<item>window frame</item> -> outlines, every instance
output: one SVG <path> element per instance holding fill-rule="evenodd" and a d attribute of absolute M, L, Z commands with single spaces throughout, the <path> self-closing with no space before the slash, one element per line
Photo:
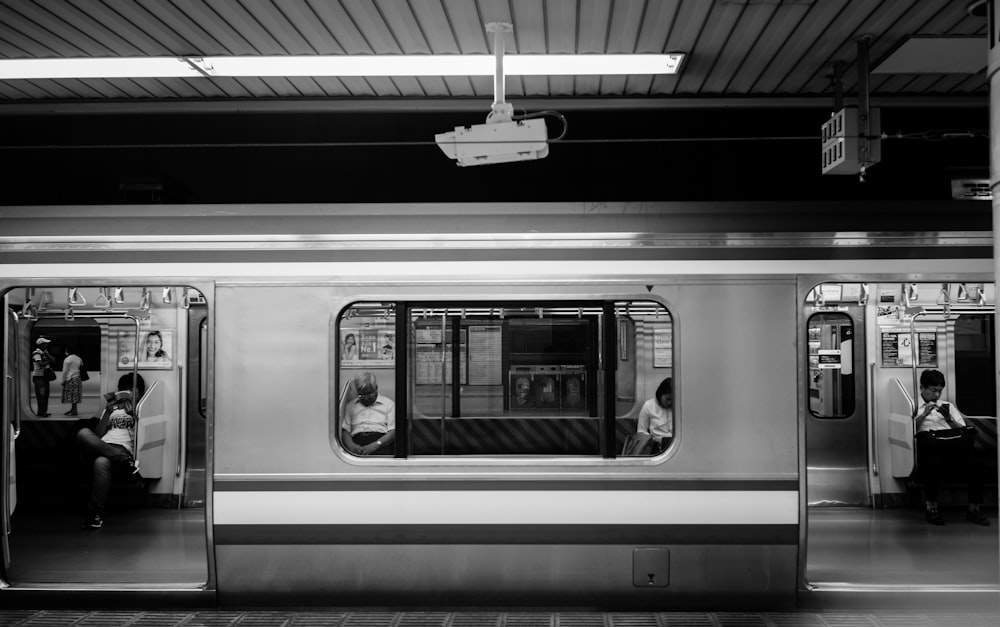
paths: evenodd
<path fill-rule="evenodd" d="M 341 391 L 348 389 L 350 378 L 344 372 L 365 367 L 359 366 L 345 368 L 342 364 L 342 336 L 345 322 L 358 316 L 349 314 L 354 308 L 381 307 L 393 312 L 395 333 L 395 359 L 391 367 L 395 390 L 393 400 L 396 406 L 396 432 L 394 458 L 430 462 L 452 459 L 487 458 L 492 461 L 531 459 L 540 462 L 580 461 L 597 462 L 622 458 L 632 462 L 663 461 L 676 446 L 679 419 L 675 401 L 673 415 L 674 436 L 668 446 L 655 456 L 622 456 L 616 430 L 621 419 L 637 416 L 647 395 L 637 396 L 630 410 L 621 416 L 616 415 L 616 381 L 619 350 L 619 322 L 623 316 L 644 315 L 665 316 L 664 321 L 670 325 L 671 342 L 676 346 L 677 320 L 670 308 L 655 297 L 634 295 L 614 298 L 558 299 L 508 299 L 459 301 L 453 298 L 404 300 L 354 299 L 333 316 L 331 331 L 335 350 L 331 352 L 335 373 L 332 391 L 338 401 L 330 404 L 334 410 L 335 448 L 339 454 L 352 461 L 386 461 L 386 455 L 365 457 L 352 454 L 344 446 L 342 425 L 345 403 L 341 401 Z M 410 449 L 410 432 L 414 420 L 413 393 L 416 379 L 411 322 L 417 318 L 421 309 L 444 311 L 450 321 L 457 311 L 498 311 L 500 321 L 515 318 L 554 320 L 560 317 L 546 314 L 559 313 L 568 317 L 576 310 L 576 318 L 593 317 L 593 345 L 588 350 L 593 356 L 593 383 L 587 383 L 594 391 L 587 394 L 590 417 L 597 421 L 596 452 L 583 454 L 531 453 L 414 454 Z M 450 385 L 452 406 L 461 403 L 461 395 L 455 394 L 464 384 L 453 375 L 462 368 L 452 359 L 451 381 L 440 385 Z M 651 362 L 646 365 L 649 376 L 655 375 L 654 355 L 653 339 L 646 349 Z M 676 382 L 677 363 L 676 352 L 672 350 L 667 368 Z M 462 350 L 450 334 L 444 344 L 450 344 L 452 355 Z M 633 335 L 628 343 L 634 346 L 635 323 L 629 328 Z M 446 334 L 462 327 L 449 325 Z M 511 416 L 505 409 L 500 419 Z M 504 353 L 509 350 L 505 338 Z M 638 379 L 638 371 L 631 374 Z"/>

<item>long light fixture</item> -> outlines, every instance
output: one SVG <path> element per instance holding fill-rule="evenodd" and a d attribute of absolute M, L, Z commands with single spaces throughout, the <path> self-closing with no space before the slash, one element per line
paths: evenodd
<path fill-rule="evenodd" d="M 209 57 L 124 57 L 102 58 L 18 59 L 0 60 L 0 79 L 117 78 L 150 78 L 339 76 L 343 77 L 378 76 L 493 76 L 495 69 L 494 55 L 365 55 L 361 56 L 249 56 Z M 678 72 L 685 55 L 678 52 L 661 54 L 506 55 L 504 59 L 504 74 L 525 76 L 588 75 L 629 75 L 674 74 Z"/>

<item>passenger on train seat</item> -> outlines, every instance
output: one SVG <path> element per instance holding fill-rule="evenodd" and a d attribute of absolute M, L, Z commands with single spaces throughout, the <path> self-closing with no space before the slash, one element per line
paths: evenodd
<path fill-rule="evenodd" d="M 363 372 L 355 377 L 353 384 L 359 395 L 348 404 L 342 421 L 343 444 L 351 452 L 358 455 L 392 454 L 393 450 L 391 445 L 395 437 L 395 403 L 387 397 L 379 394 L 376 377 L 371 372 Z"/>
<path fill-rule="evenodd" d="M 666 449 L 672 439 L 673 419 L 672 399 L 673 397 L 672 378 L 667 376 L 658 386 L 654 398 L 647 400 L 643 405 L 638 416 L 637 431 L 634 443 L 630 448 L 630 455 L 655 455 Z"/>
<path fill-rule="evenodd" d="M 91 493 L 83 528 L 101 528 L 103 524 L 103 512 L 109 495 L 113 465 L 119 465 L 126 468 L 133 474 L 138 472 L 138 465 L 135 461 L 133 447 L 136 424 L 131 392 L 128 388 L 132 380 L 123 378 L 119 385 L 119 391 L 105 395 L 108 401 L 95 429 L 87 427 L 81 428 L 77 434 L 78 449 L 84 462 L 90 464 L 93 472 L 91 487 Z"/>
<path fill-rule="evenodd" d="M 945 383 L 945 377 L 940 371 L 931 369 L 923 372 L 920 377 L 920 396 L 922 402 L 914 415 L 917 450 L 917 470 L 923 483 L 926 503 L 926 520 L 933 525 L 944 525 L 945 521 L 938 506 L 938 493 L 942 478 L 954 472 L 967 484 L 969 503 L 966 518 L 976 524 L 986 526 L 990 524 L 986 516 L 980 511 L 983 495 L 982 471 L 973 454 L 972 439 L 967 437 L 958 437 L 948 440 L 935 439 L 931 432 L 963 428 L 967 425 L 959 409 L 952 403 L 940 400 Z"/>

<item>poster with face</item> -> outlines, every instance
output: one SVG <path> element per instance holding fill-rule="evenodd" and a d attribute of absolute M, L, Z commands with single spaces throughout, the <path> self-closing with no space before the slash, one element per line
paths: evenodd
<path fill-rule="evenodd" d="M 518 373 L 510 373 L 510 393 L 509 406 L 512 411 L 528 411 L 535 408 L 534 401 L 532 377 L 528 374 Z"/>
<path fill-rule="evenodd" d="M 342 326 L 339 331 L 339 363 L 342 368 L 373 368 L 392 367 L 395 363 L 395 352 L 396 346 L 395 329 L 391 321 L 380 319 L 354 318 L 349 325 Z"/>
<path fill-rule="evenodd" d="M 173 330 L 155 329 L 140 330 L 138 348 L 138 369 L 157 369 L 168 370 L 173 368 L 174 351 Z M 117 338 L 117 367 L 121 370 L 130 370 L 135 366 L 136 356 L 136 335 L 134 331 L 119 331 Z"/>

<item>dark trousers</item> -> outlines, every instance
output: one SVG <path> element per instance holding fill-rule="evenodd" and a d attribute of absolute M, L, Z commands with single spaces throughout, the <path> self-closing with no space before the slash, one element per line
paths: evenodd
<path fill-rule="evenodd" d="M 971 441 L 941 442 L 918 436 L 917 440 L 918 468 L 920 478 L 924 485 L 925 498 L 929 501 L 937 501 L 940 485 L 946 481 L 956 481 L 967 485 L 969 502 L 973 504 L 981 504 L 983 500 L 983 477 L 984 469 L 976 459 Z"/>
<path fill-rule="evenodd" d="M 351 435 L 351 438 L 357 445 L 362 446 L 375 442 L 380 438 L 387 434 L 378 432 L 363 432 Z M 390 455 L 394 454 L 394 442 L 388 444 L 384 444 L 370 455 Z"/>
<path fill-rule="evenodd" d="M 37 405 L 36 415 L 46 414 L 48 407 L 48 401 L 50 393 L 50 382 L 43 376 L 32 376 L 34 387 Z"/>
<path fill-rule="evenodd" d="M 81 428 L 77 435 L 77 441 L 79 450 L 84 463 L 91 465 L 93 474 L 88 512 L 99 514 L 103 511 L 109 495 L 113 465 L 126 465 L 133 458 L 126 448 L 122 446 L 105 442 L 89 428 Z"/>

